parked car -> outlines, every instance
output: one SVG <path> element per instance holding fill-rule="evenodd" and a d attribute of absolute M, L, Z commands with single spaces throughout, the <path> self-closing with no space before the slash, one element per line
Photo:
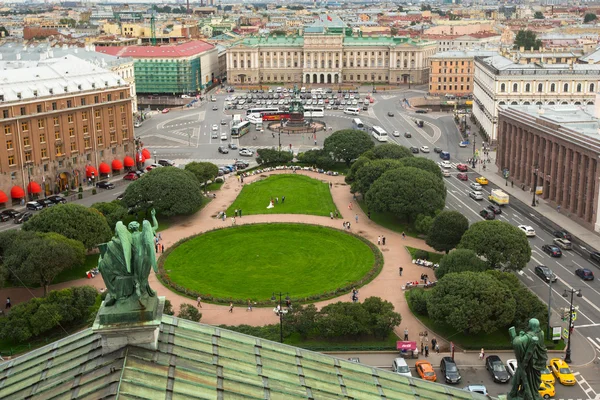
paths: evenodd
<path fill-rule="evenodd" d="M 113 183 L 105 181 L 100 181 L 102 182 L 97 182 L 96 185 L 97 188 L 106 189 L 114 189 L 115 187 L 115 185 Z"/>
<path fill-rule="evenodd" d="M 487 208 L 496 214 L 501 214 L 502 212 L 501 208 L 499 206 L 492 204 L 490 204 Z"/>
<path fill-rule="evenodd" d="M 554 231 L 553 234 L 555 237 L 565 239 L 571 241 L 572 239 L 572 237 L 570 233 L 569 233 L 565 230 L 556 230 L 558 231 Z"/>
<path fill-rule="evenodd" d="M 0 222 L 5 222 L 7 221 L 12 218 L 9 215 L 0 213 Z"/>
<path fill-rule="evenodd" d="M 218 148 L 218 152 L 223 154 L 227 154 L 229 153 L 229 149 L 227 147 L 223 146 L 219 146 Z"/>
<path fill-rule="evenodd" d="M 541 249 L 546 253 L 552 257 L 560 257 L 562 256 L 562 252 L 558 246 L 545 244 L 546 245 L 542 245 Z"/>
<path fill-rule="evenodd" d="M 415 362 L 415 369 L 421 379 L 422 379 L 434 382 L 437 380 L 437 376 L 430 362 L 425 360 L 420 360 Z"/>
<path fill-rule="evenodd" d="M 51 195 L 53 196 L 49 196 L 48 199 L 49 200 L 56 204 L 63 204 L 67 203 L 67 200 L 63 197 L 56 195 Z"/>
<path fill-rule="evenodd" d="M 586 280 L 592 281 L 590 280 L 594 280 L 594 276 L 592 271 L 590 269 L 586 268 L 580 268 L 575 270 L 575 274 L 582 279 L 588 281 Z"/>
<path fill-rule="evenodd" d="M 138 175 L 134 172 L 128 172 L 123 178 L 124 180 L 128 180 L 133 181 L 138 179 Z"/>
<path fill-rule="evenodd" d="M 444 377 L 446 383 L 450 383 L 455 384 L 460 382 L 461 378 L 457 365 L 451 357 L 446 356 L 441 359 L 440 368 L 441 372 Z"/>
<path fill-rule="evenodd" d="M 162 110 L 162 113 L 165 114 L 169 112 L 170 110 L 167 108 L 166 108 Z"/>
<path fill-rule="evenodd" d="M 481 216 L 486 220 L 494 220 L 495 218 L 495 214 L 491 211 L 487 209 L 484 209 L 480 211 L 480 216 Z"/>
<path fill-rule="evenodd" d="M 400 375 L 408 377 L 412 377 L 409 366 L 407 364 L 404 358 L 395 358 L 392 365 L 392 371 Z"/>
<path fill-rule="evenodd" d="M 35 211 L 42 210 L 43 208 L 43 206 L 39 203 L 36 201 L 31 201 L 26 203 L 26 209 L 29 210 Z"/>
<path fill-rule="evenodd" d="M 23 213 L 19 213 L 19 215 L 15 216 L 14 221 L 15 224 L 21 224 L 29 220 L 33 215 L 33 213 L 29 212 L 25 212 Z"/>
<path fill-rule="evenodd" d="M 590 255 L 590 257 L 593 261 L 600 262 L 600 252 L 591 252 Z"/>
<path fill-rule="evenodd" d="M 563 360 L 559 358 L 554 358 L 550 360 L 550 368 L 558 381 L 563 385 L 569 386 L 573 386 L 577 383 L 575 377 L 570 369 L 568 364 Z"/>
<path fill-rule="evenodd" d="M 213 124 L 212 127 L 212 131 L 217 131 L 219 128 L 217 124 Z"/>
<path fill-rule="evenodd" d="M 567 250 L 571 250 L 572 248 L 572 244 L 569 240 L 561 238 L 554 238 L 553 241 L 554 244 L 562 249 Z"/>
<path fill-rule="evenodd" d="M 528 237 L 534 237 L 536 236 L 536 232 L 535 231 L 531 226 L 523 225 L 518 225 L 518 228 L 522 230 L 526 235 Z"/>
<path fill-rule="evenodd" d="M 16 216 L 20 214 L 21 213 L 13 209 L 6 209 L 8 210 L 4 210 L 0 213 L 3 215 L 4 215 L 8 216 L 11 220 L 12 219 Z"/>
<path fill-rule="evenodd" d="M 546 282 L 555 282 L 557 281 L 557 277 L 547 266 L 541 265 L 537 265 L 534 269 L 535 274 L 539 276 L 541 278 Z"/>
<path fill-rule="evenodd" d="M 457 178 L 460 180 L 464 181 L 468 181 L 468 175 L 465 173 L 459 173 L 458 175 L 457 173 Z"/>
<path fill-rule="evenodd" d="M 55 205 L 55 203 L 50 200 L 46 198 L 44 199 L 39 199 L 38 202 L 40 204 L 45 208 L 47 207 L 51 207 Z"/>
<path fill-rule="evenodd" d="M 477 384 L 473 385 L 466 386 L 463 390 L 480 394 L 487 395 L 487 390 L 485 386 L 484 385 L 480 385 Z"/>
<path fill-rule="evenodd" d="M 174 161 L 167 159 L 160 159 L 159 161 L 158 159 L 158 164 L 164 167 L 175 166 L 176 166 L 176 163 Z"/>
<path fill-rule="evenodd" d="M 486 368 L 489 372 L 495 382 L 502 383 L 506 383 L 510 380 L 510 376 L 505 366 L 501 360 L 497 355 L 491 355 L 486 358 L 486 363 L 485 361 Z"/>
<path fill-rule="evenodd" d="M 238 169 L 244 169 L 248 167 L 249 165 L 250 164 L 242 160 L 237 160 L 234 165 Z"/>
<path fill-rule="evenodd" d="M 459 165 L 458 163 L 456 167 L 459 171 L 463 172 L 467 172 L 468 170 L 468 165 L 461 163 Z"/>
<path fill-rule="evenodd" d="M 360 363 L 360 359 L 357 357 L 352 357 L 348 358 L 348 362 L 349 361 L 353 363 Z"/>

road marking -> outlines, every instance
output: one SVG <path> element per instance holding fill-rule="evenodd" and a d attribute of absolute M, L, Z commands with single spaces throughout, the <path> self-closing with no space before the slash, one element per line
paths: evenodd
<path fill-rule="evenodd" d="M 589 337 L 586 338 L 600 351 L 600 338 L 595 338 L 595 341 L 593 338 Z M 581 328 L 583 326 L 578 326 L 578 328 Z"/>
<path fill-rule="evenodd" d="M 146 136 L 144 138 L 155 137 L 168 140 L 187 145 L 189 144 L 187 140 L 185 140 L 168 136 L 160 134 L 155 134 Z"/>
<path fill-rule="evenodd" d="M 578 384 L 584 392 L 589 399 L 596 398 L 597 394 L 590 384 L 585 380 L 581 374 L 577 373 L 576 372 L 577 375 L 575 376 L 579 376 L 577 380 L 576 380 Z M 590 393 L 593 393 L 593 396 L 590 396 Z M 587 386 L 587 388 L 585 387 L 583 386 Z"/>

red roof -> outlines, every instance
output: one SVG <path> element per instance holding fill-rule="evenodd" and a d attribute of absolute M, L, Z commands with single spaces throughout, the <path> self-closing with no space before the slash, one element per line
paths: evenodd
<path fill-rule="evenodd" d="M 102 53 L 121 57 L 144 58 L 171 58 L 188 57 L 202 53 L 215 48 L 212 44 L 200 40 L 197 40 L 179 44 L 158 46 L 116 46 L 96 47 L 96 51 Z"/>

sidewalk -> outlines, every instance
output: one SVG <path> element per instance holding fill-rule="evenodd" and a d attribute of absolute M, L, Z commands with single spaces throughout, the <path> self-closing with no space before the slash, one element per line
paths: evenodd
<path fill-rule="evenodd" d="M 484 175 L 490 181 L 498 186 L 504 191 L 510 195 L 522 201 L 531 211 L 535 211 L 556 225 L 555 229 L 561 228 L 566 230 L 582 242 L 588 251 L 595 251 L 595 249 L 600 249 L 600 236 L 596 233 L 585 228 L 569 218 L 566 214 L 560 213 L 551 205 L 540 196 L 536 196 L 539 202 L 538 206 L 534 207 L 531 206 L 533 196 L 530 189 L 523 190 L 519 187 L 512 187 L 509 177 L 508 182 L 506 186 L 506 181 L 501 172 L 496 169 L 495 160 L 496 162 L 496 151 L 490 151 L 488 156 L 492 159 L 491 163 L 487 164 L 488 170 Z M 480 172 L 479 165 L 476 171 Z"/>

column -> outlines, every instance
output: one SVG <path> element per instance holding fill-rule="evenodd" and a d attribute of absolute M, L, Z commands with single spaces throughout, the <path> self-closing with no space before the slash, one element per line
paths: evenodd
<path fill-rule="evenodd" d="M 564 151 L 563 146 L 556 142 L 557 152 L 558 154 L 556 163 L 554 167 L 553 179 L 554 183 L 553 192 L 553 196 L 552 200 L 556 202 L 557 204 L 561 204 L 561 192 L 563 181 L 563 174 L 564 170 L 563 166 L 564 158 Z"/>
<path fill-rule="evenodd" d="M 577 200 L 577 214 L 580 218 L 584 216 L 584 202 L 586 194 L 585 190 L 585 178 L 586 174 L 589 174 L 589 171 L 586 171 L 588 157 L 587 157 L 580 153 L 579 172 L 579 181 L 578 186 L 576 191 L 578 199 Z"/>
<path fill-rule="evenodd" d="M 517 167 L 517 153 L 518 133 L 518 129 L 516 125 L 512 124 L 510 125 L 512 126 L 510 139 L 511 145 L 508 163 L 509 172 L 511 177 L 512 178 L 516 177 Z"/>
<path fill-rule="evenodd" d="M 273 68 L 273 63 L 274 61 L 273 56 L 274 52 L 270 52 L 270 68 Z"/>
<path fill-rule="evenodd" d="M 357 53 L 359 52 L 355 51 L 354 52 L 354 68 L 358 67 L 357 66 Z"/>
<path fill-rule="evenodd" d="M 302 63 L 303 61 L 302 67 L 303 69 L 307 67 L 307 54 L 305 52 L 301 55 L 303 56 L 303 60 Z"/>
<path fill-rule="evenodd" d="M 560 203 L 562 207 L 567 208 L 567 195 L 569 186 L 570 176 L 569 174 L 571 169 L 571 150 L 567 147 L 565 147 L 565 156 L 563 168 L 564 172 L 563 179 L 561 190 L 562 191 L 561 196 L 561 201 Z"/>
<path fill-rule="evenodd" d="M 595 202 L 594 195 L 595 183 L 597 179 L 596 176 L 595 166 L 596 160 L 592 157 L 588 158 L 587 180 L 587 184 L 585 198 L 585 207 L 584 220 L 587 222 L 592 222 L 592 208 Z"/>
<path fill-rule="evenodd" d="M 571 189 L 569 205 L 569 210 L 575 213 L 577 204 L 576 203 L 576 193 L 578 189 L 577 186 L 577 176 L 578 166 L 581 160 L 581 156 L 582 156 L 579 152 L 573 151 L 572 161 L 571 166 L 571 176 L 570 185 Z"/>
<path fill-rule="evenodd" d="M 528 136 L 528 132 L 522 128 L 521 129 L 521 156 L 519 160 L 520 163 L 519 168 L 519 180 L 524 183 L 525 183 L 526 179 L 525 173 L 526 157 L 526 137 Z"/>

